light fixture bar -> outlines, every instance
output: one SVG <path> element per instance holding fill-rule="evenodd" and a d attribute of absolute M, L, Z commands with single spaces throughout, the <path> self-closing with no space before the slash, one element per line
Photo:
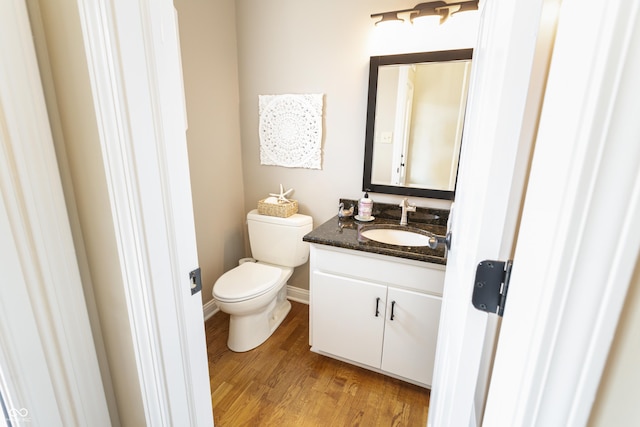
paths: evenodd
<path fill-rule="evenodd" d="M 427 16 L 440 16 L 440 24 L 444 23 L 451 15 L 461 12 L 478 10 L 479 0 L 467 0 L 448 3 L 444 1 L 433 1 L 420 3 L 410 9 L 404 9 L 372 14 L 370 18 L 376 18 L 381 17 L 380 21 L 376 21 L 376 25 L 383 22 L 400 21 L 405 21 L 397 15 L 404 13 L 410 13 L 410 20 Z"/>
<path fill-rule="evenodd" d="M 405 21 L 403 19 L 398 17 L 398 12 L 387 12 L 379 14 L 371 15 L 372 19 L 374 17 L 381 17 L 381 19 L 374 24 L 377 25 L 384 23 L 393 22 L 398 22 L 400 23 Z"/>

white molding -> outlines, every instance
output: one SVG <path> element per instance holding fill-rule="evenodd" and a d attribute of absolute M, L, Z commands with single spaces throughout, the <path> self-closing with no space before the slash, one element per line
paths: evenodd
<path fill-rule="evenodd" d="M 110 420 L 88 317 L 56 160 L 25 2 L 0 2 L 0 25 L 3 35 L 0 39 L 0 50 L 3 54 L 0 64 L 0 230 L 0 276 L 3 282 L 0 288 L 0 387 L 14 424 L 53 425 L 110 425 Z"/>
<path fill-rule="evenodd" d="M 205 322 L 218 312 L 220 311 L 219 307 L 216 305 L 214 300 L 212 299 L 203 305 L 203 314 L 204 320 Z"/>
<path fill-rule="evenodd" d="M 213 423 L 208 381 L 201 295 L 190 295 L 189 271 L 197 266 L 186 153 L 186 140 L 180 77 L 175 13 L 171 2 L 108 0 L 101 2 L 79 0 L 79 9 L 97 122 L 127 304 L 143 408 L 147 424 L 156 426 L 181 425 L 207 426 Z"/>
<path fill-rule="evenodd" d="M 287 285 L 287 299 L 297 302 L 309 305 L 310 297 L 310 291 L 305 289 L 300 288 Z"/>
<path fill-rule="evenodd" d="M 128 120 L 124 83 L 124 79 L 119 49 L 114 38 L 115 19 L 112 9 L 92 1 L 80 0 L 78 4 L 81 24 L 85 38 L 86 53 L 96 112 L 96 118 L 103 153 L 105 172 L 118 242 L 118 248 L 134 344 L 145 417 L 149 425 L 168 425 L 169 416 L 165 390 L 166 385 L 158 357 L 161 353 L 159 338 L 153 331 L 157 329 L 157 318 L 146 297 L 151 292 L 148 274 L 150 270 L 144 247 L 140 247 L 137 237 L 144 234 L 140 214 L 135 208 L 141 196 L 137 192 L 136 177 L 131 175 L 133 170 L 131 125 Z"/>

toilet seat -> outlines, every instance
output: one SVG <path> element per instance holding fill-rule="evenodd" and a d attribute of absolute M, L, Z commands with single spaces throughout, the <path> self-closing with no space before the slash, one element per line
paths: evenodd
<path fill-rule="evenodd" d="M 276 285 L 279 281 L 282 271 L 278 267 L 252 262 L 245 262 L 222 275 L 215 284 L 213 290 L 213 295 L 215 299 L 224 302 L 239 302 L 254 298 L 266 293 Z"/>

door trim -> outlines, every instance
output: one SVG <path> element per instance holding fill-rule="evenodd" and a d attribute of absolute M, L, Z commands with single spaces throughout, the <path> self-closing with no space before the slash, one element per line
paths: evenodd
<path fill-rule="evenodd" d="M 549 425 L 582 426 L 587 424 L 640 248 L 640 146 L 633 142 L 640 140 L 640 126 L 637 119 L 640 65 L 640 0 L 617 0 L 604 3 L 593 2 L 587 7 L 581 1 L 562 1 L 558 29 L 543 108 L 511 279 L 509 300 L 505 310 L 484 423 L 488 425 Z"/>
<path fill-rule="evenodd" d="M 186 150 L 186 124 L 175 11 L 171 2 L 148 0 L 107 0 L 101 1 L 79 0 L 80 22 L 84 32 L 86 55 L 109 194 L 129 315 L 142 401 L 147 424 L 161 426 L 178 425 L 213 426 L 201 293 L 191 296 L 189 272 L 198 266 Z"/>
<path fill-rule="evenodd" d="M 3 29 L 0 46 L 3 55 L 0 65 L 0 230 L 0 275 L 2 282 L 0 286 L 0 389 L 12 425 L 88 425 L 105 426 L 111 424 L 87 311 L 58 169 L 25 2 L 0 2 L 0 25 Z"/>

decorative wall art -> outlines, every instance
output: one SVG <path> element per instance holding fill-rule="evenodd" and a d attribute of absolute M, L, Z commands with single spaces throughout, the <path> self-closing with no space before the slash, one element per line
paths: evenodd
<path fill-rule="evenodd" d="M 259 95 L 259 127 L 260 149 L 260 161 L 262 165 L 271 165 L 296 168 L 321 169 L 322 116 L 323 106 L 323 94 L 285 94 L 281 95 Z"/>

